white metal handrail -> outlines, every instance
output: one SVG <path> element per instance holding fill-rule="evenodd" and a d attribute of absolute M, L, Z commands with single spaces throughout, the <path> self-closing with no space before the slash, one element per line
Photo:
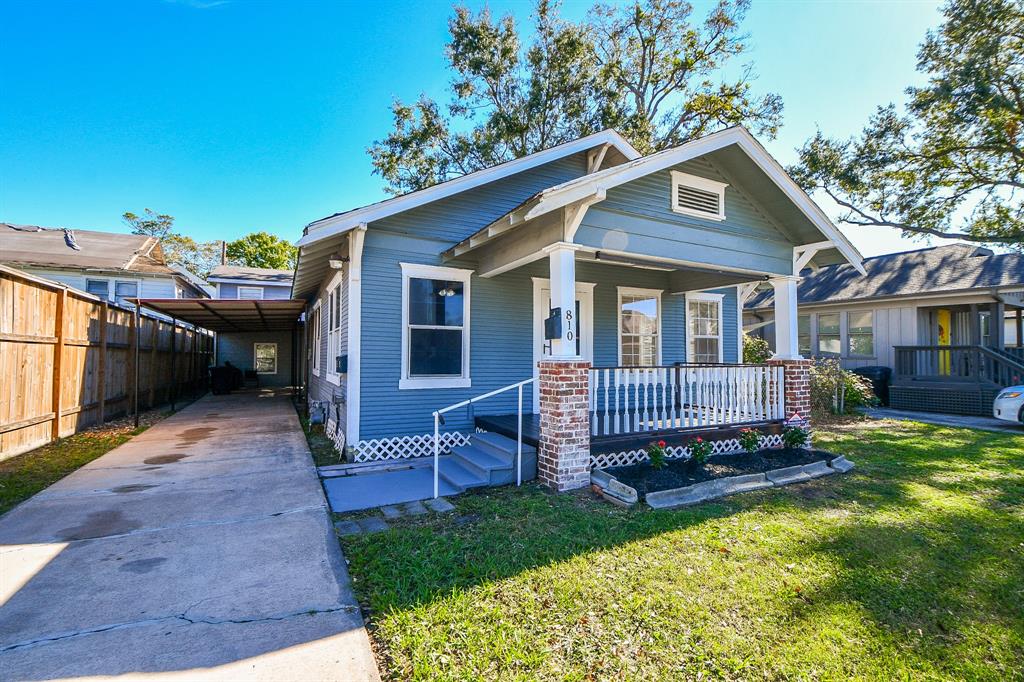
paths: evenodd
<path fill-rule="evenodd" d="M 453 410 L 478 402 L 513 389 L 518 389 L 517 428 L 517 486 L 521 484 L 522 427 L 523 405 L 523 386 L 534 382 L 536 378 L 530 378 L 457 403 L 433 412 L 434 422 L 434 432 L 433 495 L 436 499 L 439 495 L 439 477 L 438 468 L 439 462 L 440 438 L 439 427 L 443 419 L 442 415 Z"/>

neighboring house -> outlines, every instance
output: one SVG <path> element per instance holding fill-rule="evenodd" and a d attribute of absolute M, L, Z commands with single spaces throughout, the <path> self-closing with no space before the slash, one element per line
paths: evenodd
<path fill-rule="evenodd" d="M 60 282 L 110 301 L 123 303 L 132 298 L 208 298 L 202 279 L 180 267 L 167 264 L 158 239 L 150 236 L 82 230 L 69 230 L 0 223 L 0 262 L 36 275 Z"/>
<path fill-rule="evenodd" d="M 222 365 L 227 360 L 243 371 L 255 371 L 261 386 L 285 387 L 294 385 L 292 356 L 294 339 L 293 331 L 289 330 L 257 331 L 220 331 L 217 336 L 215 364 Z M 251 301 L 255 315 L 259 314 L 255 301 L 273 301 L 290 299 L 293 271 L 225 265 L 219 265 L 212 269 L 207 279 L 215 288 L 214 298 Z"/>
<path fill-rule="evenodd" d="M 266 300 L 290 298 L 290 294 L 294 270 L 258 268 L 228 265 L 218 265 L 212 269 L 207 279 L 215 288 L 214 298 L 223 299 L 255 299 Z"/>
<path fill-rule="evenodd" d="M 645 448 L 655 433 L 673 437 L 745 422 L 778 423 L 784 411 L 803 409 L 795 378 L 785 406 L 779 392 L 767 406 L 762 392 L 782 388 L 768 368 L 740 368 L 742 301 L 758 282 L 769 281 L 780 293 L 779 318 L 792 320 L 791 344 L 780 349 L 779 360 L 806 373 L 806 363 L 796 360 L 796 277 L 802 264 L 861 263 L 858 252 L 745 129 L 731 128 L 644 158 L 614 131 L 606 131 L 418 191 L 312 222 L 304 229 L 292 295 L 307 302 L 305 360 L 310 400 L 329 402 L 358 460 L 432 453 L 433 411 L 531 378 L 524 391 L 525 442 L 539 445 L 541 478 L 558 489 L 586 484 L 592 455 Z M 447 413 L 441 426 L 445 448 L 465 442 L 477 428 L 515 435 L 516 389 Z"/>
<path fill-rule="evenodd" d="M 997 254 L 988 249 L 960 243 L 864 259 L 865 275 L 844 264 L 804 271 L 798 289 L 800 313 L 798 324 L 800 353 L 806 356 L 831 356 L 839 358 L 844 367 L 885 366 L 894 370 L 891 398 L 894 407 L 989 415 L 993 394 L 1003 385 L 1020 382 L 1024 374 L 1024 350 L 1019 346 L 1024 317 L 1024 256 L 1015 253 Z M 744 317 L 744 327 L 774 344 L 773 293 L 765 290 L 750 301 Z"/>

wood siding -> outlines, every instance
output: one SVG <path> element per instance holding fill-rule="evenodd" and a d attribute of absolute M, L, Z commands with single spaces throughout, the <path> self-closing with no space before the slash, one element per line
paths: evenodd
<path fill-rule="evenodd" d="M 134 349 L 133 311 L 13 269 L 0 267 L 0 456 L 0 460 L 32 449 L 59 437 L 71 435 L 87 426 L 127 413 L 132 405 Z M 139 408 L 148 408 L 166 401 L 173 395 L 204 383 L 212 347 L 212 336 L 144 314 L 139 321 Z"/>
<path fill-rule="evenodd" d="M 254 283 L 250 285 L 241 285 L 233 283 L 218 283 L 216 297 L 223 299 L 238 299 L 238 286 L 247 287 L 245 286 L 260 287 L 263 289 L 263 299 L 266 300 L 290 299 L 290 284 L 282 285 L 274 285 Z"/>
<path fill-rule="evenodd" d="M 676 170 L 722 182 L 729 182 L 707 160 L 696 159 L 610 189 L 605 200 L 591 207 L 584 217 L 575 241 L 586 246 L 773 273 L 790 274 L 792 270 L 792 246 L 773 221 L 739 186 L 731 185 L 725 189 L 725 221 L 718 221 L 681 214 L 671 210 L 671 171 Z"/>

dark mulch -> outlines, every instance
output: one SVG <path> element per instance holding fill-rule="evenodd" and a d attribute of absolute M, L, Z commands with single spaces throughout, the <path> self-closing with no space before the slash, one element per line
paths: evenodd
<path fill-rule="evenodd" d="M 678 459 L 668 460 L 664 468 L 656 470 L 647 462 L 627 466 L 607 468 L 607 472 L 623 483 L 636 489 L 641 497 L 647 493 L 683 487 L 714 479 L 768 471 L 786 467 L 807 464 L 822 460 L 829 461 L 836 456 L 831 453 L 819 450 L 807 450 L 800 448 L 763 449 L 753 454 L 745 453 L 711 456 L 705 464 L 701 465 L 689 459 Z"/>

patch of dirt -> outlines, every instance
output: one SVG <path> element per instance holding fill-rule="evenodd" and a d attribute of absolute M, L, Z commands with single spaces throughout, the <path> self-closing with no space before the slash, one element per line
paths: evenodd
<path fill-rule="evenodd" d="M 782 468 L 813 463 L 819 461 L 831 461 L 836 455 L 823 451 L 798 448 L 763 449 L 753 454 L 745 453 L 711 456 L 705 464 L 699 464 L 689 459 L 678 459 L 668 460 L 665 467 L 659 470 L 653 468 L 649 461 L 629 466 L 607 468 L 607 472 L 623 483 L 632 487 L 642 496 L 648 493 L 688 486 L 715 479 L 754 473 L 761 473 Z"/>

